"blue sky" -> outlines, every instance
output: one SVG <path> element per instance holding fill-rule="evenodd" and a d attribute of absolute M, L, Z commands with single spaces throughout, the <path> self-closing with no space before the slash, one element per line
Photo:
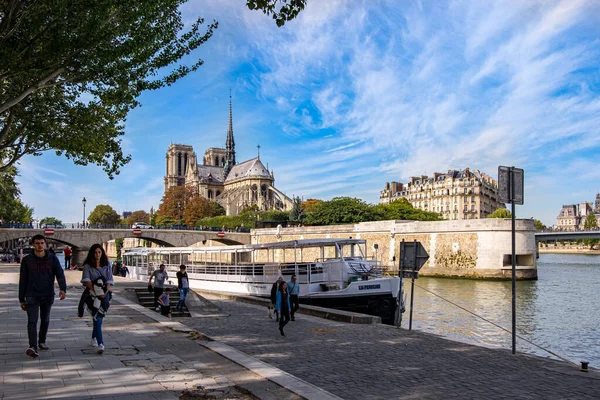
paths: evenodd
<path fill-rule="evenodd" d="M 254 157 L 260 144 L 261 160 L 275 171 L 275 186 L 286 194 L 327 200 L 337 196 L 355 196 L 376 204 L 387 180 L 405 182 L 412 176 L 469 167 L 497 177 L 497 165 L 513 165 L 525 169 L 525 206 L 517 206 L 517 217 L 536 218 L 553 225 L 562 205 L 593 200 L 600 189 L 600 2 L 590 1 L 360 1 L 311 0 L 300 16 L 280 29 L 264 14 L 246 9 L 242 0 L 195 0 L 182 9 L 188 22 L 198 15 L 220 23 L 215 35 L 193 55 L 206 61 L 198 71 L 173 85 L 141 96 L 142 107 L 133 111 L 127 120 L 123 146 L 133 159 L 112 182 L 97 166 L 81 167 L 51 153 L 38 157 L 26 157 L 20 164 L 22 199 L 35 209 L 36 218 L 54 216 L 68 222 L 82 220 L 81 198 L 87 197 L 87 214 L 98 204 L 110 204 L 118 211 L 157 208 L 163 195 L 166 151 L 170 143 L 192 144 L 200 159 L 207 147 L 225 147 L 230 87 L 233 95 L 233 120 L 238 162 Z"/>

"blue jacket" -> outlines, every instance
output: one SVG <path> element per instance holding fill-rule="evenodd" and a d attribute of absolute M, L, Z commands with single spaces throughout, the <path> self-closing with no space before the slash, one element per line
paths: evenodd
<path fill-rule="evenodd" d="M 276 301 L 275 310 L 277 311 L 281 311 L 282 299 L 282 292 L 278 290 L 276 294 Z M 285 306 L 287 302 L 287 311 L 290 311 L 291 309 L 290 303 L 289 300 L 289 295 L 285 295 L 285 303 L 283 304 Z"/>

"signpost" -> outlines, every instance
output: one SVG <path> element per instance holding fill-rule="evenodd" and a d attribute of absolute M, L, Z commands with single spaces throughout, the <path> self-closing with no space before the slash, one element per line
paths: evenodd
<path fill-rule="evenodd" d="M 140 235 L 142 234 L 142 230 L 140 228 L 137 228 L 133 229 L 133 234 L 136 235 Z"/>
<path fill-rule="evenodd" d="M 217 234 L 218 237 L 220 238 L 224 238 L 225 236 L 225 232 L 221 231 L 220 230 Z"/>
<path fill-rule="evenodd" d="M 415 240 L 412 242 L 405 242 L 403 238 L 401 243 L 400 252 L 400 265 L 399 269 L 400 285 L 401 289 L 403 286 L 403 278 L 411 278 L 411 294 L 409 320 L 409 330 L 412 330 L 412 318 L 414 295 L 414 280 L 418 278 L 418 272 L 430 257 L 421 243 Z M 401 323 L 401 315 L 397 322 L 399 327 Z"/>
<path fill-rule="evenodd" d="M 54 229 L 52 228 L 45 228 L 44 233 L 45 236 L 52 236 L 54 233 Z"/>
<path fill-rule="evenodd" d="M 512 256 L 511 255 L 512 271 L 512 354 L 516 354 L 516 260 L 515 207 L 516 204 L 523 205 L 524 201 L 524 173 L 523 169 L 513 167 L 499 166 L 498 171 L 498 185 L 499 191 L 498 195 L 500 203 L 511 203 L 511 221 L 512 219 L 511 232 Z"/>

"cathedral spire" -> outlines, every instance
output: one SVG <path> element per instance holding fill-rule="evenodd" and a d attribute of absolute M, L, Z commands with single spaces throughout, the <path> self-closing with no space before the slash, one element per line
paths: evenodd
<path fill-rule="evenodd" d="M 233 135 L 232 118 L 232 105 L 231 88 L 230 90 L 229 114 L 228 121 L 228 129 L 226 143 L 226 160 L 225 175 L 227 176 L 231 169 L 236 163 L 235 158 L 235 144 Z"/>

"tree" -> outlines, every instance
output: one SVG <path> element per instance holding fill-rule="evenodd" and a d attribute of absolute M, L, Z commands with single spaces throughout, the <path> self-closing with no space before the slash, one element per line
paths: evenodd
<path fill-rule="evenodd" d="M 177 223 L 176 219 L 170 216 L 168 216 L 160 215 L 156 214 L 155 223 L 156 226 L 169 226 L 173 225 Z"/>
<path fill-rule="evenodd" d="M 121 151 L 121 137 L 124 132 L 124 122 L 128 112 L 139 105 L 138 98 L 145 91 L 158 89 L 172 84 L 200 67 L 204 62 L 191 54 L 210 38 L 219 24 L 215 21 L 201 30 L 205 20 L 197 18 L 186 31 L 179 8 L 188 0 L 107 0 L 99 1 L 41 0 L 37 1 L 8 0 L 0 2 L 0 80 L 0 170 L 10 167 L 26 154 L 38 155 L 52 149 L 81 165 L 92 163 L 102 166 L 111 179 L 131 159 Z M 278 10 L 275 0 L 249 0 L 246 7 L 260 10 L 273 17 L 279 26 L 293 18 L 304 8 L 305 0 L 283 0 Z"/>
<path fill-rule="evenodd" d="M 591 214 L 588 214 L 584 223 L 584 228 L 587 229 L 593 229 L 598 227 L 597 219 L 594 213 L 589 213 Z"/>
<path fill-rule="evenodd" d="M 443 220 L 439 213 L 430 212 L 413 207 L 411 203 L 406 198 L 400 198 L 388 204 L 382 204 L 373 206 L 372 212 L 375 220 L 405 220 L 428 221 L 436 221 Z"/>
<path fill-rule="evenodd" d="M 372 220 L 372 216 L 371 207 L 363 201 L 357 198 L 341 197 L 336 197 L 331 200 L 323 202 L 315 207 L 312 212 L 308 212 L 305 221 L 306 225 L 329 225 L 336 224 L 355 223 Z"/>
<path fill-rule="evenodd" d="M 16 180 L 17 175 L 18 177 L 17 168 L 11 167 L 4 171 L 0 171 L 0 221 L 8 222 L 31 223 L 34 209 L 22 203 L 19 198 L 20 194 Z"/>
<path fill-rule="evenodd" d="M 301 201 L 300 197 L 296 197 L 294 200 L 294 203 L 291 211 L 290 212 L 289 220 L 292 221 L 298 221 L 300 222 L 304 220 L 305 216 L 305 211 Z"/>
<path fill-rule="evenodd" d="M 487 218 L 511 218 L 512 216 L 511 212 L 504 208 L 500 208 L 489 214 Z"/>
<path fill-rule="evenodd" d="M 150 214 L 143 210 L 138 210 L 133 212 L 127 217 L 126 221 L 127 225 L 132 225 L 137 222 L 141 222 L 149 224 L 150 222 Z"/>
<path fill-rule="evenodd" d="M 39 222 L 41 226 L 43 226 L 47 224 L 62 225 L 62 221 L 54 217 L 46 217 L 42 219 Z"/>
<path fill-rule="evenodd" d="M 276 210 L 265 210 L 267 211 L 262 211 L 260 214 L 260 219 L 263 221 L 279 221 L 283 222 L 285 221 L 289 221 L 289 212 Z"/>
<path fill-rule="evenodd" d="M 247 6 L 251 11 L 256 9 L 261 10 L 267 15 L 270 15 L 275 21 L 278 27 L 284 26 L 285 22 L 293 19 L 297 16 L 299 12 L 303 10 L 306 4 L 307 0 L 247 0 Z M 278 3 L 281 3 L 279 10 L 276 10 Z"/>
<path fill-rule="evenodd" d="M 537 231 L 542 231 L 547 228 L 546 227 L 540 220 L 536 219 L 534 219 L 534 226 Z"/>
<path fill-rule="evenodd" d="M 187 186 L 173 186 L 166 191 L 164 195 L 161 203 L 157 212 L 158 215 L 163 216 L 169 216 L 176 220 L 181 220 L 183 217 L 184 211 L 187 205 L 193 198 L 198 197 L 198 193 L 195 187 Z"/>
<path fill-rule="evenodd" d="M 121 223 L 120 217 L 116 211 L 109 205 L 98 205 L 90 214 L 88 218 L 89 223 L 93 225 L 98 225 L 96 224 L 105 225 L 117 225 Z"/>
<path fill-rule="evenodd" d="M 214 201 L 210 201 L 211 211 L 211 216 L 222 216 L 226 215 L 226 211 L 225 208 L 218 203 Z"/>
<path fill-rule="evenodd" d="M 212 208 L 210 202 L 206 199 L 200 196 L 196 196 L 189 200 L 186 205 L 183 214 L 183 218 L 186 225 L 190 226 L 194 226 L 199 219 L 212 216 Z"/>
<path fill-rule="evenodd" d="M 323 200 L 317 199 L 308 199 L 302 203 L 302 206 L 305 212 L 306 213 L 313 212 L 316 208 L 319 205 L 323 203 Z"/>
<path fill-rule="evenodd" d="M 115 241 L 116 255 L 117 259 L 121 259 L 122 254 L 121 253 L 122 247 L 123 249 L 124 239 L 122 238 L 116 238 Z"/>

